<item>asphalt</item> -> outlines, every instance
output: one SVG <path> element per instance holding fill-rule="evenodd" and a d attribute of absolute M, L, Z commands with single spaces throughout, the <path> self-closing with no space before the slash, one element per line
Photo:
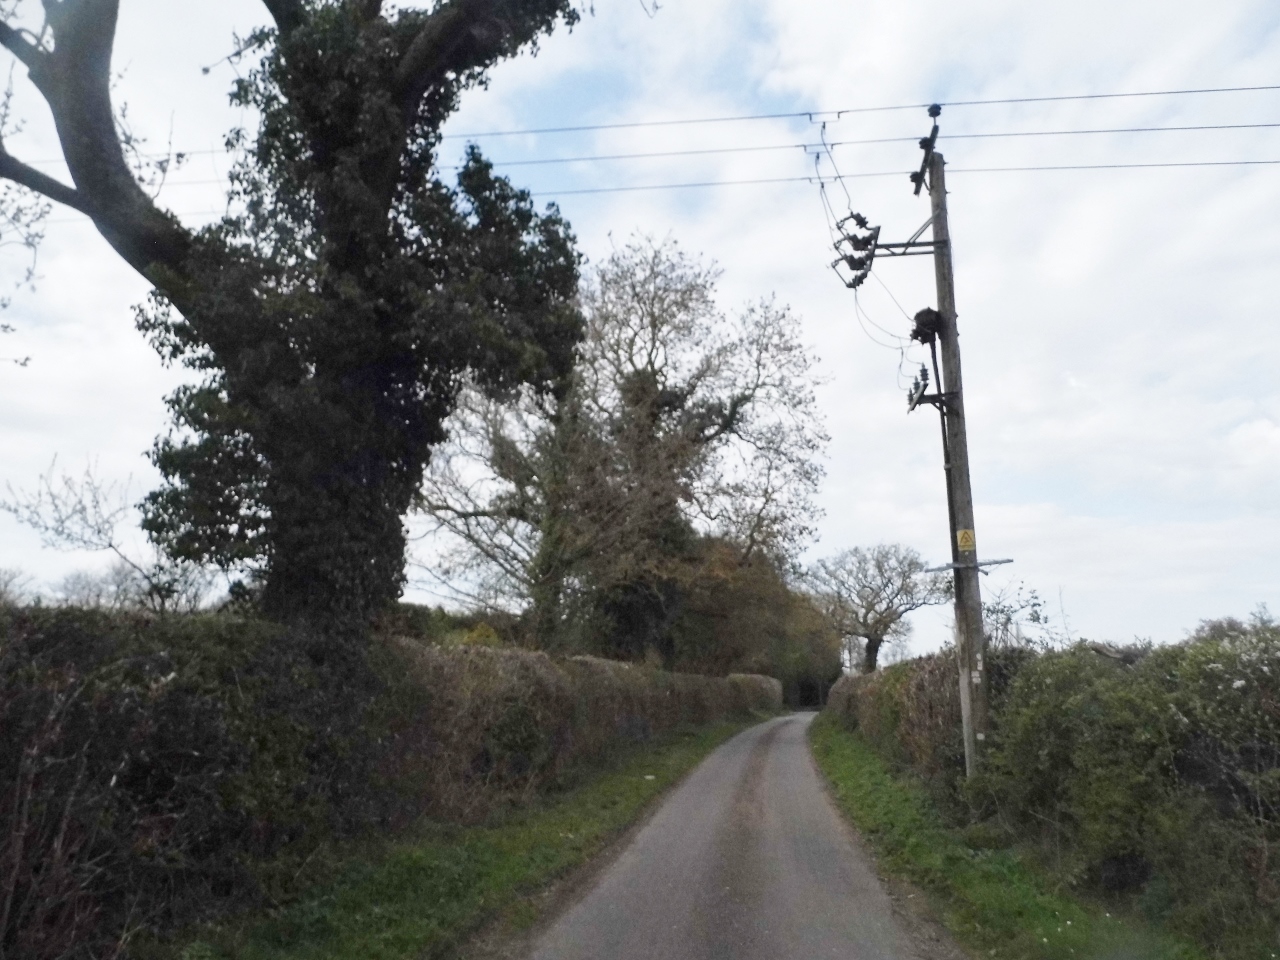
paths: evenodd
<path fill-rule="evenodd" d="M 919 956 L 874 869 L 831 804 L 810 755 L 805 732 L 813 714 L 797 714 L 761 723 L 719 747 L 675 790 L 608 868 L 535 942 L 529 960 L 813 960 L 908 960 Z"/>

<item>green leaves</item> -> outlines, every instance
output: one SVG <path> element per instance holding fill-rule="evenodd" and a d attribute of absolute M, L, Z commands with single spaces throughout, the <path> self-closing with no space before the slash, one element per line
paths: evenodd
<path fill-rule="evenodd" d="M 402 521 L 466 374 L 494 391 L 528 383 L 543 390 L 569 370 L 582 325 L 572 304 L 579 263 L 567 225 L 554 208 L 538 214 L 529 196 L 497 176 L 474 148 L 455 188 L 440 181 L 434 160 L 440 125 L 456 105 L 458 93 L 487 67 L 575 14 L 566 1 L 479 3 L 455 0 L 431 11 L 399 10 L 376 16 L 366 3 L 279 4 L 278 31 L 249 38 L 264 58 L 234 90 L 233 100 L 259 114 L 260 128 L 232 174 L 232 214 L 199 237 L 180 275 L 166 278 L 151 308 L 140 312 L 139 327 L 163 356 L 206 374 L 202 383 L 169 397 L 176 433 L 158 442 L 152 457 L 167 483 L 146 502 L 148 532 L 176 555 L 228 568 L 260 570 L 265 577 L 264 604 L 275 617 L 357 629 L 400 595 L 405 545 Z M 432 38 L 456 35 L 472 38 L 430 54 Z"/>

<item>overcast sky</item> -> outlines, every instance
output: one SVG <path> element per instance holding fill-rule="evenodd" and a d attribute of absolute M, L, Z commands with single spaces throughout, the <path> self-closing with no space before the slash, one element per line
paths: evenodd
<path fill-rule="evenodd" d="M 1280 384 L 1274 371 L 1280 328 L 1274 288 L 1280 262 L 1280 165 L 967 173 L 981 168 L 1091 164 L 1280 160 L 1280 128 L 984 138 L 961 134 L 1280 123 L 1280 91 L 944 107 L 939 147 L 946 157 L 980 555 L 1016 559 L 983 582 L 987 589 L 1017 580 L 1037 589 L 1077 636 L 1176 640 L 1199 621 L 1280 602 Z M 920 355 L 902 361 L 892 336 L 909 332 L 906 314 L 936 302 L 927 258 L 880 263 L 858 296 L 867 321 L 828 266 L 833 254 L 819 187 L 803 182 L 593 193 L 573 190 L 808 176 L 815 161 L 799 144 L 904 137 L 900 142 L 835 147 L 820 169 L 848 177 L 827 191 L 835 209 L 863 211 L 889 241 L 905 239 L 928 217 L 928 199 L 913 197 L 904 173 L 916 165 L 929 120 L 922 109 L 503 136 L 489 132 L 979 100 L 1280 84 L 1280 7 L 1271 0 L 1071 2 L 900 0 L 659 0 L 597 0 L 594 14 L 493 73 L 490 88 L 469 93 L 448 132 L 474 138 L 515 182 L 560 205 L 592 260 L 637 231 L 670 237 L 720 263 L 727 308 L 773 292 L 799 312 L 828 379 L 820 394 L 831 435 L 818 555 L 876 542 L 902 542 L 941 562 L 949 553 L 938 428 L 931 410 L 906 415 L 904 391 Z M 33 358 L 28 366 L 0 365 L 0 482 L 30 489 L 55 456 L 62 468 L 96 470 L 142 495 L 157 479 L 143 454 L 167 424 L 162 398 L 183 376 L 164 368 L 133 328 L 132 309 L 147 290 L 78 213 L 53 211 L 35 290 L 18 292 L 4 319 L 17 331 L 0 338 L 0 356 Z M 223 133 L 241 119 L 227 105 L 232 37 L 266 21 L 260 4 L 249 0 L 123 0 L 116 64 L 132 127 L 153 149 L 190 151 L 191 161 L 167 182 L 159 200 L 194 226 L 222 209 Z M 0 567 L 21 567 L 45 585 L 102 559 L 44 550 L 34 535 L 0 515 Z M 52 173 L 61 170 L 47 115 L 19 69 L 15 110 L 28 124 L 7 146 Z M 516 161 L 631 153 L 776 146 L 784 149 L 519 166 Z M 941 615 L 917 618 L 916 649 L 934 647 L 946 636 Z M 455 164 L 469 138 L 448 139 L 441 163 Z M 4 247 L 5 271 L 17 277 L 22 255 Z"/>

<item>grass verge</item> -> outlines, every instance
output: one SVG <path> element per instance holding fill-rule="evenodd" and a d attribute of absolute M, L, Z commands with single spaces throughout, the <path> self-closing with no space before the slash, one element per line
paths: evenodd
<path fill-rule="evenodd" d="M 499 914 L 517 927 L 537 919 L 534 895 L 588 860 L 639 817 L 651 802 L 701 761 L 712 749 L 755 721 L 724 723 L 667 737 L 654 744 L 628 752 L 607 768 L 585 772 L 575 787 L 545 797 L 488 825 L 469 827 L 423 824 L 408 836 L 353 854 L 334 880 L 312 888 L 293 903 L 269 915 L 211 929 L 176 955 L 182 960 L 392 960 L 451 956 L 468 935 Z"/>
<path fill-rule="evenodd" d="M 895 777 L 864 740 L 842 728 L 832 716 L 822 715 L 812 725 L 810 735 L 816 760 L 831 786 L 839 806 L 875 850 L 882 870 L 918 885 L 932 898 L 949 930 L 976 955 L 1012 960 L 1206 960 L 1207 955 L 1188 942 L 1106 912 L 1057 890 L 1049 879 L 1025 863 L 1011 850 L 975 850 L 963 841 L 959 831 L 945 827 L 923 790 L 906 778 Z"/>

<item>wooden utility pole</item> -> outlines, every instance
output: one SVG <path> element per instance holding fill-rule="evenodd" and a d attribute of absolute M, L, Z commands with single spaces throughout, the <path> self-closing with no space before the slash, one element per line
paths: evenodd
<path fill-rule="evenodd" d="M 930 254 L 934 255 L 938 309 L 926 308 L 917 313 L 911 338 L 930 348 L 936 392 L 929 395 L 929 370 L 923 366 L 908 395 L 908 413 L 923 403 L 937 407 L 941 418 L 952 562 L 924 572 L 952 571 L 954 577 L 957 662 L 967 776 L 973 776 L 979 769 L 981 753 L 989 728 L 989 705 L 979 576 L 980 568 L 1013 562 L 1007 559 L 978 562 L 969 467 L 952 259 L 947 212 L 944 158 L 935 151 L 941 105 L 933 104 L 927 112 L 934 121 L 930 135 L 919 142 L 924 155 L 920 169 L 910 175 L 917 197 L 927 182 L 932 208 L 931 218 L 904 243 L 880 243 L 880 226 L 872 227 L 864 216 L 852 212 L 834 225 L 841 234 L 835 245 L 839 257 L 831 264 L 847 287 L 857 289 L 869 275 L 877 253 L 891 258 Z M 925 229 L 932 228 L 932 240 L 919 240 Z"/>
<path fill-rule="evenodd" d="M 947 214 L 944 157 L 933 151 L 928 161 L 928 186 L 932 209 L 931 224 L 939 319 L 937 336 L 941 357 L 941 382 L 946 440 L 945 449 L 955 593 L 955 614 L 959 685 L 967 775 L 973 776 L 978 769 L 981 750 L 989 728 L 987 675 L 984 660 L 985 650 L 972 494 L 971 490 L 952 259 Z"/>

